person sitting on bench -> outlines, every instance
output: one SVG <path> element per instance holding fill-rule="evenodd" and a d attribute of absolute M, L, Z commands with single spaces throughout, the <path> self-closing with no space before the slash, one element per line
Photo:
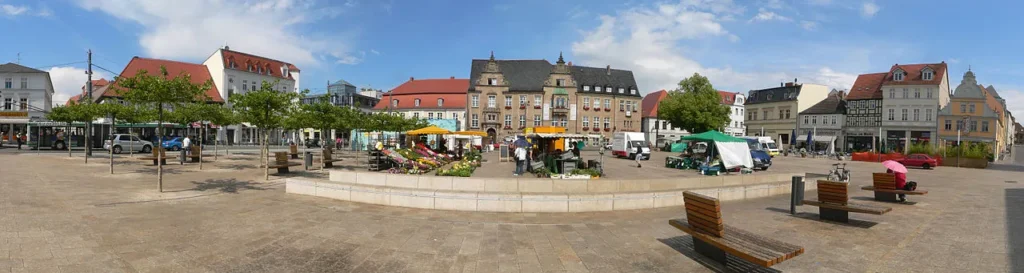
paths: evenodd
<path fill-rule="evenodd" d="M 895 188 L 908 191 L 912 191 L 916 190 L 917 183 L 913 181 L 907 182 L 906 173 L 894 172 L 890 169 L 887 169 L 887 173 L 894 173 L 895 179 Z M 906 194 L 898 194 L 899 202 L 906 202 Z"/>

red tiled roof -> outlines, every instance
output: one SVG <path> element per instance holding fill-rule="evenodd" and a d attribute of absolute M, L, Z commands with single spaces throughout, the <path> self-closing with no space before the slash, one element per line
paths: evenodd
<path fill-rule="evenodd" d="M 282 67 L 287 66 L 290 71 L 300 72 L 300 70 L 295 66 L 289 63 L 249 54 L 225 49 L 221 49 L 223 62 L 225 69 L 231 69 L 231 61 L 233 60 L 236 65 L 234 70 L 243 71 L 248 71 L 248 65 L 253 65 L 253 73 L 258 73 L 258 68 L 262 66 L 264 74 L 265 73 L 269 72 L 271 76 L 286 79 L 293 79 L 290 73 L 287 75 L 282 75 Z"/>
<path fill-rule="evenodd" d="M 464 110 L 466 107 L 466 91 L 464 90 L 462 94 L 447 93 L 415 94 L 394 94 L 388 93 L 384 94 L 379 102 L 374 108 L 376 110 L 384 110 L 389 108 L 393 110 L 407 110 L 422 109 L 426 110 L 435 109 L 455 109 Z M 443 99 L 443 106 L 438 108 L 437 99 Z M 393 100 L 399 101 L 397 107 L 390 107 Z M 420 107 L 415 106 L 415 99 L 420 99 Z"/>
<path fill-rule="evenodd" d="M 103 78 L 96 80 L 92 80 L 93 88 L 95 89 L 100 87 L 105 86 L 109 84 L 109 81 L 104 78 Z M 83 85 L 82 88 L 82 92 L 84 93 L 87 88 L 87 85 Z"/>
<path fill-rule="evenodd" d="M 903 64 L 905 65 L 894 64 L 885 78 L 883 85 L 905 85 L 940 84 L 947 70 L 947 65 L 943 62 L 939 63 L 931 64 Z M 922 77 L 922 70 L 927 67 L 929 67 L 935 71 L 933 78 L 930 80 L 924 80 Z M 906 73 L 902 81 L 894 81 L 892 75 L 897 69 L 901 69 Z"/>
<path fill-rule="evenodd" d="M 410 80 L 396 87 L 389 92 L 396 95 L 401 94 L 466 94 L 469 87 L 469 79 L 457 79 L 453 77 L 446 79 L 416 79 L 410 78 Z"/>
<path fill-rule="evenodd" d="M 641 103 L 642 111 L 642 117 L 656 118 L 658 111 L 658 106 L 659 102 L 667 96 L 667 90 L 660 90 L 648 94 L 644 97 Z"/>
<path fill-rule="evenodd" d="M 202 84 L 212 79 L 208 69 L 205 65 L 201 64 L 188 63 L 168 60 L 134 57 L 120 74 L 119 77 L 133 77 L 141 70 L 145 70 L 151 75 L 159 73 L 161 66 L 166 67 L 168 73 L 168 77 L 172 78 L 183 73 L 189 74 L 192 84 Z M 214 102 L 223 103 L 224 101 L 215 85 L 211 83 L 211 87 L 206 92 L 210 102 Z M 102 93 L 102 97 L 120 97 L 117 88 L 110 88 Z"/>
<path fill-rule="evenodd" d="M 723 104 L 730 105 L 734 104 L 735 98 L 737 94 L 732 92 L 718 90 L 717 92 L 718 92 L 721 97 L 721 103 Z"/>
<path fill-rule="evenodd" d="M 890 73 L 873 73 L 871 74 L 862 74 L 858 76 L 853 86 L 846 97 L 847 100 L 876 99 L 880 99 L 883 98 L 883 93 L 881 89 L 881 84 Z"/>
<path fill-rule="evenodd" d="M 70 105 L 77 104 L 80 99 L 82 96 L 80 93 L 79 95 L 75 95 L 69 98 L 65 105 Z"/>

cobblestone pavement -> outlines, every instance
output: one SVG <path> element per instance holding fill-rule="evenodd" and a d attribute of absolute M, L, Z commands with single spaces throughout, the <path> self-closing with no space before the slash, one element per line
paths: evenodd
<path fill-rule="evenodd" d="M 936 170 L 911 170 L 908 176 L 932 192 L 927 196 L 910 198 L 916 205 L 894 204 L 892 213 L 879 216 L 854 214 L 852 224 L 842 225 L 817 220 L 815 207 L 799 207 L 796 216 L 788 214 L 788 196 L 723 203 L 723 213 L 727 224 L 805 247 L 806 253 L 771 269 L 757 268 L 734 258 L 724 267 L 695 254 L 689 236 L 667 225 L 667 219 L 683 216 L 682 208 L 592 213 L 476 213 L 409 209 L 367 205 L 284 193 L 279 175 L 266 182 L 250 157 L 221 157 L 200 171 L 196 165 L 167 165 L 164 193 L 157 193 L 153 168 L 128 157 L 119 157 L 114 174 L 108 174 L 107 160 L 97 158 L 84 165 L 80 157 L 69 159 L 64 155 L 18 155 L 0 151 L 0 272 L 694 272 L 751 271 L 774 272 L 1024 272 L 1024 179 L 1019 171 L 940 168 Z M 832 161 L 820 159 L 780 158 L 775 161 L 779 169 L 827 170 Z M 852 163 L 855 188 L 868 183 L 869 172 L 882 169 L 878 163 Z M 854 190 L 855 201 L 869 203 L 868 192 Z M 654 164 L 644 172 L 674 172 Z"/>

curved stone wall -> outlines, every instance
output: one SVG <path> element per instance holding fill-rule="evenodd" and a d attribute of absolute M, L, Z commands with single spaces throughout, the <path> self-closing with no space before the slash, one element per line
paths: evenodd
<path fill-rule="evenodd" d="M 329 180 L 302 178 L 288 178 L 286 184 L 287 192 L 357 202 L 383 205 L 429 209 L 500 212 L 578 212 L 624 210 L 679 206 L 683 204 L 682 191 L 691 190 L 723 200 L 736 200 L 791 193 L 790 178 L 800 173 L 756 174 L 644 180 L 626 180 L 606 179 L 578 180 L 527 178 L 510 178 L 492 179 L 357 172 L 332 170 Z M 814 190 L 814 183 L 806 183 L 806 190 Z"/>

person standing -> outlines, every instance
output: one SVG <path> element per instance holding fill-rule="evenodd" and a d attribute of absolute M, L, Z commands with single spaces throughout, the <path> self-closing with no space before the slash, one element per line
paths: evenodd
<path fill-rule="evenodd" d="M 20 150 L 23 143 L 23 136 L 21 132 L 19 131 L 16 132 L 17 149 Z"/>
<path fill-rule="evenodd" d="M 182 141 L 183 148 L 185 151 L 186 155 L 188 155 L 190 153 L 191 149 L 191 139 L 187 136 L 185 136 Z"/>
<path fill-rule="evenodd" d="M 514 151 L 514 155 L 516 162 L 516 170 L 514 175 L 517 176 L 521 175 L 523 172 L 524 166 L 526 159 L 526 150 L 522 147 L 517 145 Z"/>
<path fill-rule="evenodd" d="M 642 150 L 643 152 L 641 145 L 637 144 L 633 146 L 635 154 L 634 158 L 637 165 L 637 168 L 641 168 L 641 162 L 640 162 L 643 157 Z"/>

